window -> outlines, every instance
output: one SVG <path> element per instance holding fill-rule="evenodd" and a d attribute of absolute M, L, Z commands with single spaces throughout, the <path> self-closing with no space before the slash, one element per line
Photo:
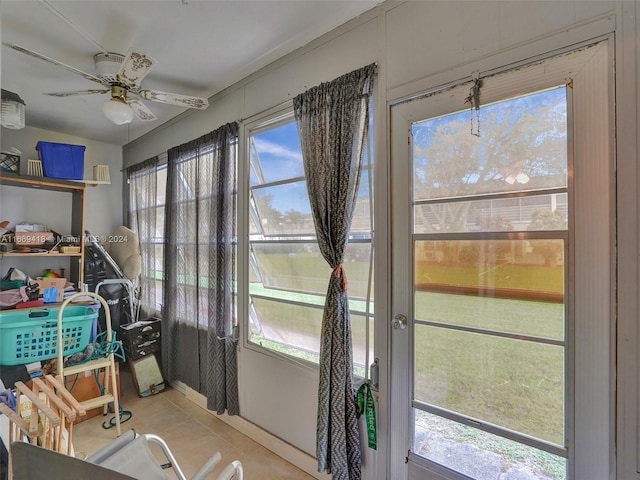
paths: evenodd
<path fill-rule="evenodd" d="M 297 126 L 292 114 L 251 130 L 249 136 L 250 185 L 249 189 L 250 227 L 249 258 L 249 343 L 314 363 L 318 363 L 320 334 L 326 290 L 331 269 L 319 252 L 306 186 Z M 344 263 L 349 283 L 350 310 L 353 336 L 354 364 L 357 373 L 364 374 L 364 367 L 371 362 L 373 335 L 368 334 L 373 321 L 372 301 L 367 312 L 367 299 L 372 291 L 370 266 L 372 229 L 371 213 L 372 183 L 372 168 L 366 151 L 359 186 L 359 192 Z"/>
<path fill-rule="evenodd" d="M 163 288 L 164 233 L 165 199 L 167 172 L 166 165 L 160 166 L 154 164 L 129 172 L 128 180 L 129 184 L 129 224 L 132 230 L 138 234 L 140 243 L 142 262 L 142 270 L 140 280 L 141 293 L 140 298 L 140 305 L 148 314 L 156 314 L 162 310 Z"/>
<path fill-rule="evenodd" d="M 217 315 L 229 316 L 236 324 L 236 210 L 237 190 L 236 175 L 237 153 L 237 126 L 228 124 L 213 132 L 193 141 L 169 150 L 169 161 L 167 199 L 167 245 L 172 251 L 166 262 L 167 274 L 166 284 L 174 295 L 165 307 L 170 310 L 176 321 L 185 324 L 195 324 L 206 331 Z"/>

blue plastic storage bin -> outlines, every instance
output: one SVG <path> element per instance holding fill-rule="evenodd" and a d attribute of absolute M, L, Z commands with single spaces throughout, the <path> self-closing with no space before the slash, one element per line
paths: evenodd
<path fill-rule="evenodd" d="M 82 145 L 77 145 L 39 141 L 36 146 L 42 164 L 44 176 L 53 178 L 75 180 L 82 180 L 84 177 L 84 155 L 86 147 Z"/>

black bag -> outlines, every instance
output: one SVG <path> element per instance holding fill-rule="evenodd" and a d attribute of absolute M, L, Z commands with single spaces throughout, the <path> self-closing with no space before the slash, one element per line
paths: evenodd
<path fill-rule="evenodd" d="M 95 293 L 95 289 L 98 284 L 107 278 L 107 265 L 99 250 L 91 245 L 85 245 L 84 274 L 84 281 L 88 286 L 88 290 Z"/>
<path fill-rule="evenodd" d="M 123 298 L 125 291 L 123 284 L 103 284 L 97 293 L 104 299 L 109 306 L 109 311 L 111 318 L 111 327 L 113 332 L 118 332 L 120 324 L 128 322 L 126 318 L 123 320 L 122 316 L 123 312 Z M 99 332 L 106 332 L 106 315 L 102 307 L 99 312 L 98 318 Z"/>

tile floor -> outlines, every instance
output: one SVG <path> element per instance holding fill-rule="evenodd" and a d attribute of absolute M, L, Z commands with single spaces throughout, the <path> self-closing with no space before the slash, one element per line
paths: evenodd
<path fill-rule="evenodd" d="M 189 478 L 218 450 L 222 455 L 222 461 L 210 477 L 215 479 L 215 473 L 219 472 L 225 465 L 233 460 L 241 460 L 243 467 L 245 480 L 304 480 L 314 478 L 309 475 L 236 430 L 192 402 L 179 392 L 169 387 L 158 394 L 143 398 L 139 398 L 127 367 L 120 369 L 121 406 L 132 413 L 132 418 L 121 426 L 123 431 L 133 428 L 140 433 L 152 433 L 162 437 L 172 451 L 185 475 Z M 106 416 L 98 415 L 75 425 L 73 432 L 73 443 L 77 456 L 89 455 L 114 439 L 116 435 L 115 428 L 103 429 L 102 424 L 112 419 L 113 414 Z"/>

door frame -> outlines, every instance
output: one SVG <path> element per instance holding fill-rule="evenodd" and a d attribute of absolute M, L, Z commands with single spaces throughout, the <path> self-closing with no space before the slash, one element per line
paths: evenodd
<path fill-rule="evenodd" d="M 576 407 L 568 412 L 567 424 L 570 479 L 584 478 L 585 473 L 606 479 L 614 469 L 615 383 L 615 338 L 611 335 L 615 322 L 615 210 L 614 165 L 613 40 L 610 35 L 488 72 L 483 77 L 504 75 L 510 77 L 504 88 L 513 82 L 510 74 L 527 65 L 545 64 L 563 56 L 581 61 L 569 70 L 569 78 L 581 78 L 580 82 L 572 84 L 577 99 L 570 107 L 579 118 L 599 116 L 601 123 L 595 126 L 580 120 L 569 126 L 568 143 L 572 144 L 571 131 L 583 132 L 574 149 L 584 167 L 575 171 L 581 182 L 575 186 L 576 198 L 572 203 L 589 201 L 591 184 L 598 181 L 605 200 L 599 205 L 586 206 L 577 212 L 573 229 L 579 239 L 595 228 L 598 232 L 597 238 L 575 244 L 577 258 L 597 259 L 585 266 L 570 258 L 570 278 L 593 278 L 575 292 L 567 291 L 568 302 L 576 301 L 575 318 L 597 312 L 602 317 L 592 318 L 584 333 L 567 330 L 567 356 L 570 373 L 574 364 L 578 365 L 574 376 L 568 375 L 567 390 L 577 392 L 566 400 Z M 406 187 L 410 174 L 410 134 L 407 130 L 408 119 L 397 119 L 405 105 L 445 92 L 452 87 L 470 82 L 473 76 L 389 104 L 388 117 L 391 199 L 391 287 L 390 316 L 405 314 L 412 323 L 411 299 L 398 300 L 407 292 L 413 292 L 412 276 L 403 273 L 411 264 L 410 210 L 399 205 L 410 206 L 411 189 Z M 388 324 L 390 357 L 389 394 L 389 478 L 462 479 L 466 477 L 427 461 L 416 466 L 428 476 L 418 477 L 409 473 L 410 453 L 412 431 L 409 425 L 412 372 L 412 364 L 406 352 L 412 352 L 411 328 L 394 331 Z M 583 52 L 594 53 L 586 47 L 598 43 L 599 55 L 595 61 Z M 596 141 L 591 138 L 604 126 L 606 134 Z M 605 82 L 606 88 L 596 91 L 593 82 Z M 599 72 L 583 71 L 584 65 L 590 65 Z M 598 215 L 586 214 L 592 208 L 596 208 Z M 527 91 L 539 90 L 538 82 Z M 575 238 L 570 235 L 570 243 L 574 245 Z M 598 387 L 593 387 L 594 373 Z M 577 445 L 573 438 L 581 439 Z"/>

